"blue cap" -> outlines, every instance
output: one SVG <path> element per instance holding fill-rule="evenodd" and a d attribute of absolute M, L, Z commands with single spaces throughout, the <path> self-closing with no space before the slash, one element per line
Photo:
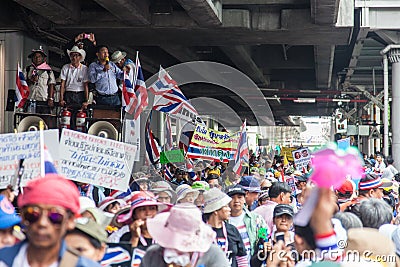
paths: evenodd
<path fill-rule="evenodd" d="M 244 176 L 241 178 L 241 182 L 240 180 L 239 185 L 241 185 L 245 191 L 256 192 L 258 193 L 261 192 L 260 188 L 260 184 L 258 180 L 253 176 Z"/>
<path fill-rule="evenodd" d="M 15 209 L 14 207 L 5 196 L 1 195 L 0 196 L 0 229 L 6 229 L 11 227 L 21 222 L 21 218 L 15 213 Z"/>

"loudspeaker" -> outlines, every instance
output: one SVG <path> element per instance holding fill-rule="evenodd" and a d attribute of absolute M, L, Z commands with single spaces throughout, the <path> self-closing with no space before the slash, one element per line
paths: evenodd
<path fill-rule="evenodd" d="M 89 134 L 105 138 L 114 140 L 118 140 L 118 131 L 113 125 L 113 124 L 107 121 L 97 121 L 91 125 L 88 131 L 88 135 Z"/>
<path fill-rule="evenodd" d="M 14 111 L 15 101 L 16 98 L 15 89 L 9 89 L 8 92 L 7 98 L 6 111 Z"/>
<path fill-rule="evenodd" d="M 18 132 L 37 131 L 39 130 L 39 122 L 42 121 L 43 121 L 44 125 L 44 129 L 47 130 L 48 128 L 48 127 L 44 120 L 41 118 L 37 116 L 28 116 L 23 119 L 22 119 L 18 125 L 17 130 Z"/>

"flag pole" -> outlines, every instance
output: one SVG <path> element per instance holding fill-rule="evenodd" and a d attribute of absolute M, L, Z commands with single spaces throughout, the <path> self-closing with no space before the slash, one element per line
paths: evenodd
<path fill-rule="evenodd" d="M 40 176 L 43 177 L 45 176 L 45 170 L 44 153 L 44 124 L 43 120 L 40 120 L 39 123 L 39 135 L 40 153 Z"/>

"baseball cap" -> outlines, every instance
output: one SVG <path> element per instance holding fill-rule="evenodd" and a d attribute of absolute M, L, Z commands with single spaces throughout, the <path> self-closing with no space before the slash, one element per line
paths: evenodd
<path fill-rule="evenodd" d="M 239 185 L 241 185 L 245 191 L 256 192 L 260 193 L 260 184 L 258 180 L 253 176 L 243 176 L 239 183 Z"/>
<path fill-rule="evenodd" d="M 246 191 L 244 190 L 242 186 L 238 185 L 235 185 L 235 186 L 228 189 L 227 195 L 230 197 L 232 197 L 232 196 L 237 194 L 246 195 Z"/>
<path fill-rule="evenodd" d="M 276 217 L 281 215 L 286 214 L 292 217 L 294 216 L 294 212 L 292 207 L 290 205 L 284 204 L 277 204 L 279 205 L 275 206 L 273 213 L 273 217 Z"/>
<path fill-rule="evenodd" d="M 353 184 L 350 180 L 346 180 L 339 189 L 336 190 L 342 194 L 352 194 L 354 190 L 354 188 Z"/>
<path fill-rule="evenodd" d="M 107 241 L 107 233 L 103 227 L 101 225 L 90 219 L 85 217 L 80 217 L 82 218 L 77 218 L 75 221 L 75 228 L 79 230 L 102 243 L 106 243 Z"/>

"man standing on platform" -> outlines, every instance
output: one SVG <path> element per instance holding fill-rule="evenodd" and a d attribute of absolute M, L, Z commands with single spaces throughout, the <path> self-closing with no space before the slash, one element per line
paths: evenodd
<path fill-rule="evenodd" d="M 109 56 L 108 47 L 104 45 L 99 45 L 97 48 L 97 53 L 96 53 L 98 60 L 90 64 L 89 69 L 89 78 L 90 82 L 95 84 L 96 95 L 95 99 L 96 105 L 105 105 L 115 107 L 121 106 L 121 101 L 119 97 L 118 92 L 117 79 L 122 80 L 124 75 L 122 70 L 116 66 L 116 64 L 109 60 Z"/>

